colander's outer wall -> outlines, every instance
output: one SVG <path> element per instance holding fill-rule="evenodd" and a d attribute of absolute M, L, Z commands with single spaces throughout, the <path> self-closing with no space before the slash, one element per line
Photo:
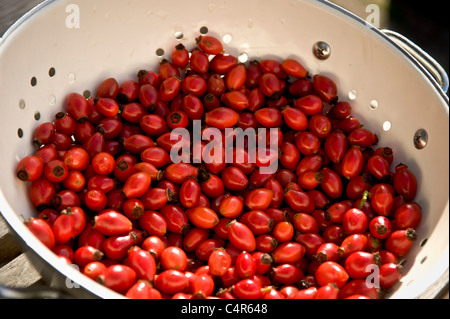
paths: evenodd
<path fill-rule="evenodd" d="M 3 37 L 0 44 L 0 103 L 1 107 L 0 128 L 0 164 L 0 209 L 5 218 L 30 249 L 42 260 L 47 273 L 56 274 L 50 283 L 65 288 L 76 296 L 78 289 L 67 287 L 67 279 L 81 285 L 84 291 L 103 298 L 117 298 L 117 295 L 81 275 L 69 266 L 60 264 L 55 256 L 32 236 L 23 225 L 23 220 L 36 214 L 27 199 L 27 187 L 14 176 L 15 166 L 21 158 L 33 152 L 31 137 L 34 128 L 44 121 L 49 121 L 57 111 L 62 109 L 65 96 L 71 92 L 95 92 L 97 85 L 106 77 L 115 77 L 119 82 L 134 78 L 140 69 L 156 69 L 161 58 L 168 57 L 174 46 L 180 42 L 192 49 L 201 28 L 206 26 L 211 34 L 231 41 L 225 44 L 226 51 L 238 56 L 245 53 L 250 59 L 294 57 L 302 62 L 312 74 L 322 73 L 334 79 L 338 86 L 340 98 L 351 102 L 354 114 L 365 126 L 378 134 L 381 145 L 393 147 L 396 163 L 405 162 L 420 180 L 417 201 L 423 208 L 424 219 L 418 231 L 418 241 L 409 255 L 400 288 L 392 294 L 391 298 L 408 298 L 431 297 L 429 288 L 436 285 L 448 273 L 449 223 L 449 140 L 448 101 L 443 93 L 422 69 L 381 33 L 354 16 L 326 2 L 307 0 L 229 0 L 161 1 L 139 0 L 116 1 L 102 0 L 46 1 L 15 24 Z M 330 45 L 332 52 L 328 60 L 318 60 L 312 53 L 313 43 L 323 40 Z M 428 134 L 428 145 L 423 149 L 417 150 L 413 144 L 415 132 L 424 128 Z M 164 49 L 164 56 L 156 56 L 157 49 Z M 418 243 L 428 239 L 423 247 Z"/>

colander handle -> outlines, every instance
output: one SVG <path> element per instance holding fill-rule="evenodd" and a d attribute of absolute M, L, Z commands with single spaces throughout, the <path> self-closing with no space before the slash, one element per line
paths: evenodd
<path fill-rule="evenodd" d="M 384 29 L 380 31 L 385 34 L 388 38 L 399 46 L 423 66 L 428 73 L 432 76 L 445 93 L 447 93 L 449 88 L 449 78 L 447 74 L 443 68 L 438 62 L 422 49 L 420 47 L 404 36 L 396 32 L 389 30 Z"/>

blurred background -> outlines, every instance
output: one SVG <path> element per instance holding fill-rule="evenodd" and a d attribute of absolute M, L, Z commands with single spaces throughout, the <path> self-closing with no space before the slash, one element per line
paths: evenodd
<path fill-rule="evenodd" d="M 389 29 L 400 33 L 407 37 L 418 45 L 440 63 L 444 68 L 448 75 L 449 71 L 449 24 L 446 15 L 447 11 L 444 5 L 445 1 L 401 0 L 330 0 L 332 2 L 357 15 L 367 21 L 382 29 Z M 26 12 L 44 0 L 0 0 L 0 36 L 18 19 Z"/>

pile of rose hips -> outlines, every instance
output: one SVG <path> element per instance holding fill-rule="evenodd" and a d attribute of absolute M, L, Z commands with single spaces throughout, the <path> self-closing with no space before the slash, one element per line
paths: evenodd
<path fill-rule="evenodd" d="M 330 78 L 319 74 L 312 76 L 295 59 L 250 61 L 247 65 L 240 63 L 236 57 L 224 52 L 222 44 L 213 36 L 203 35 L 197 39 L 197 47 L 189 52 L 182 44 L 175 46 L 170 60 L 164 59 L 156 71 L 139 71 L 136 79 L 119 83 L 112 77 L 99 84 L 95 97 L 86 98 L 75 92 L 67 96 L 64 110 L 56 114 L 53 121 L 40 124 L 34 132 L 35 153 L 23 158 L 17 165 L 17 178 L 29 183 L 29 197 L 39 215 L 24 222 L 46 246 L 70 264 L 76 264 L 85 275 L 130 298 L 377 298 L 394 287 L 401 277 L 402 259 L 409 251 L 416 237 L 415 230 L 421 221 L 421 207 L 414 201 L 418 182 L 406 165 L 400 164 L 393 168 L 393 151 L 388 147 L 377 147 L 377 135 L 362 126 L 352 114 L 350 103 L 338 100 L 336 85 Z M 202 120 L 203 128 L 278 128 L 279 168 L 274 174 L 260 173 L 265 161 L 248 162 L 172 163 L 170 152 L 176 141 L 170 140 L 170 132 L 177 128 L 191 128 L 193 120 Z M 248 152 L 244 147 L 234 151 Z"/>

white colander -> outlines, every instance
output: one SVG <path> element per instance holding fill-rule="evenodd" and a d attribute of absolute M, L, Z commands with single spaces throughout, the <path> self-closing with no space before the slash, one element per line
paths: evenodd
<path fill-rule="evenodd" d="M 283 59 L 289 57 L 297 58 L 313 74 L 321 73 L 330 76 L 338 85 L 340 99 L 350 101 L 355 115 L 365 126 L 378 134 L 381 145 L 393 147 L 396 161 L 406 163 L 418 178 L 419 186 L 417 200 L 423 208 L 423 221 L 417 231 L 418 239 L 407 258 L 404 276 L 398 289 L 389 296 L 393 298 L 432 298 L 448 281 L 449 255 L 449 126 L 448 99 L 438 84 L 422 66 L 402 49 L 396 41 L 347 12 L 325 1 L 301 0 L 196 0 L 189 1 L 171 0 L 158 1 L 147 0 L 63 0 L 44 2 L 21 19 L 6 32 L 0 43 L 0 164 L 0 212 L 35 257 L 35 262 L 50 285 L 76 296 L 113 298 L 121 297 L 82 275 L 70 266 L 61 264 L 52 252 L 34 238 L 23 224 L 23 220 L 36 214 L 27 197 L 27 187 L 15 177 L 14 170 L 19 160 L 33 151 L 31 137 L 34 129 L 42 122 L 52 120 L 55 113 L 62 109 L 65 96 L 70 92 L 86 93 L 94 92 L 101 81 L 114 76 L 119 82 L 135 78 L 140 69 L 155 70 L 162 58 L 167 57 L 175 45 L 181 42 L 191 49 L 199 32 L 207 32 L 223 40 L 227 52 L 240 57 L 241 62 L 265 58 Z M 320 40 L 327 43 L 332 52 L 328 59 L 318 59 L 313 53 L 313 45 Z"/>

